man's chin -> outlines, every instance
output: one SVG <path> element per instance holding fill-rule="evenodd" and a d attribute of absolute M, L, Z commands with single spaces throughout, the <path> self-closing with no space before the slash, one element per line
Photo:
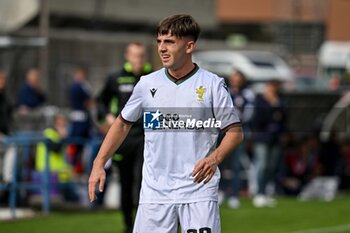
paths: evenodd
<path fill-rule="evenodd" d="M 169 69 L 170 67 L 171 66 L 167 63 L 162 63 L 164 68 L 165 68 Z"/>
<path fill-rule="evenodd" d="M 172 65 L 170 61 L 166 60 L 168 61 L 162 61 L 163 67 L 167 68 L 171 68 L 171 64 Z"/>

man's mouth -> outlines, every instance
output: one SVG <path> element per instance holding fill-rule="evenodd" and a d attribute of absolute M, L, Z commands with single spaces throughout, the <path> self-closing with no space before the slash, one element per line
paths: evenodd
<path fill-rule="evenodd" d="M 170 56 L 168 55 L 161 55 L 162 60 L 164 61 L 168 61 L 170 58 Z"/>

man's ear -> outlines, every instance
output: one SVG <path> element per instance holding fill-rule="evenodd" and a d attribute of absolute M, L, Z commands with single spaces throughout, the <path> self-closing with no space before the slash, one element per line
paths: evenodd
<path fill-rule="evenodd" d="M 194 41 L 190 40 L 192 41 L 187 42 L 186 53 L 190 54 L 191 53 L 194 51 L 195 47 L 195 45 L 196 45 Z"/>

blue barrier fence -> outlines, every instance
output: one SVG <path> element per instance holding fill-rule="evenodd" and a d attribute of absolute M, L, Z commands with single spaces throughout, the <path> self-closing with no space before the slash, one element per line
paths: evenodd
<path fill-rule="evenodd" d="M 45 167 L 40 182 L 35 182 L 31 179 L 27 180 L 22 177 L 30 177 L 32 168 L 26 166 L 30 157 L 31 148 L 39 143 L 44 143 L 48 148 L 48 140 L 43 137 L 41 133 L 25 132 L 21 132 L 11 137 L 7 137 L 0 141 L 3 146 L 8 148 L 12 146 L 14 150 L 12 164 L 12 179 L 8 182 L 0 182 L 0 191 L 9 191 L 9 196 L 8 201 L 11 212 L 12 218 L 16 218 L 17 198 L 17 194 L 19 190 L 39 191 L 42 196 L 42 212 L 46 215 L 50 213 L 51 202 L 50 191 L 50 175 L 51 173 L 49 163 L 49 150 L 46 150 L 47 152 L 45 156 Z M 65 145 L 73 144 L 78 145 L 83 145 L 86 147 L 90 147 L 89 164 L 85 169 L 85 172 L 89 172 L 91 169 L 92 162 L 96 154 L 96 150 L 101 142 L 101 138 L 94 138 L 89 140 L 78 138 L 70 138 L 63 141 Z M 66 153 L 63 154 L 68 158 L 67 157 Z"/>

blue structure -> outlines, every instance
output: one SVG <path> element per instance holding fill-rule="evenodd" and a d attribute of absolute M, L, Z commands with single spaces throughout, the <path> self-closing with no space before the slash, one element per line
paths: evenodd
<path fill-rule="evenodd" d="M 49 156 L 49 150 L 47 150 L 45 162 L 45 167 L 42 180 L 38 184 L 30 181 L 23 181 L 20 177 L 29 177 L 31 170 L 27 168 L 29 167 L 23 166 L 21 168 L 20 164 L 26 164 L 30 158 L 30 150 L 31 146 L 36 145 L 43 142 L 43 143 L 47 144 L 46 140 L 41 133 L 31 132 L 20 132 L 11 137 L 8 137 L 1 141 L 0 142 L 2 144 L 5 146 L 14 146 L 15 153 L 14 154 L 14 160 L 12 169 L 13 173 L 11 182 L 5 183 L 0 183 L 0 191 L 9 190 L 9 207 L 11 211 L 12 218 L 16 218 L 17 198 L 17 190 L 33 190 L 40 191 L 42 195 L 43 199 L 42 204 L 42 210 L 45 215 L 48 215 L 50 212 L 50 179 Z M 67 140 L 67 144 L 72 143 L 89 146 L 93 148 L 97 146 L 101 143 L 101 139 L 94 139 L 88 142 L 83 139 L 75 138 Z M 91 164 L 93 160 L 91 156 Z M 91 169 L 90 165 L 87 169 Z M 18 169 L 22 169 L 21 171 Z"/>

